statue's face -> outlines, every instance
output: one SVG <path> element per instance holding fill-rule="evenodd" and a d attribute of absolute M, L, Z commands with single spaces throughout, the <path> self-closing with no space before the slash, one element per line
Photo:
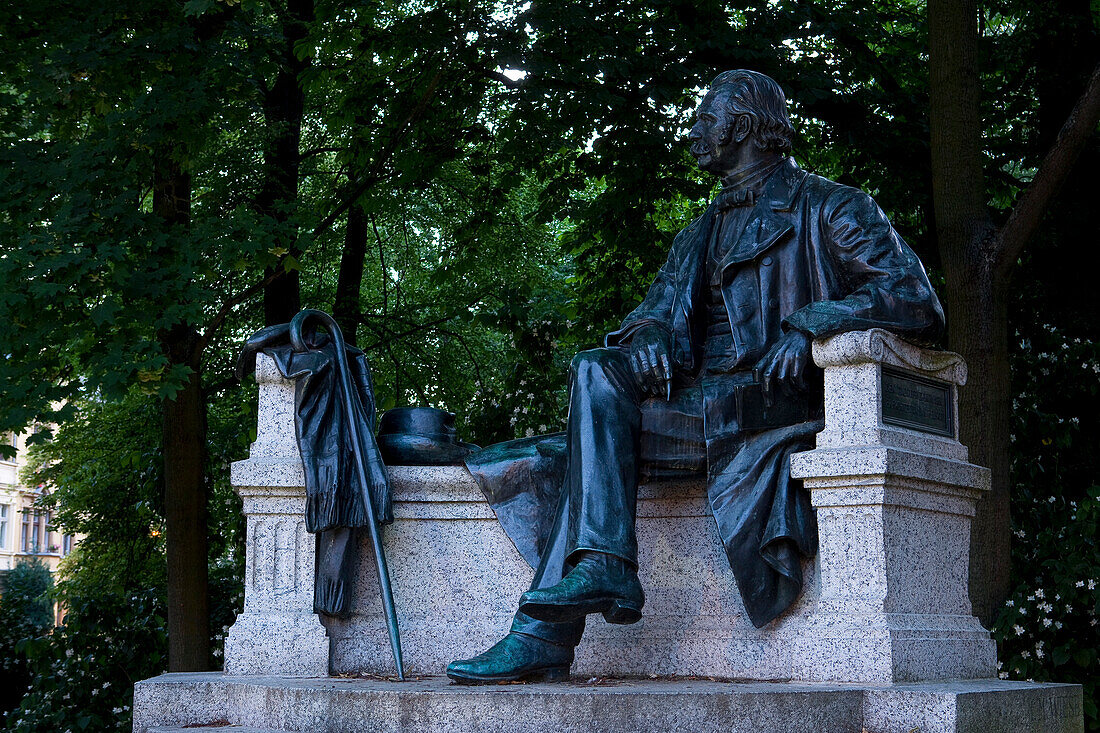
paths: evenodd
<path fill-rule="evenodd" d="M 736 167 L 739 149 L 743 141 L 738 142 L 733 133 L 736 120 L 727 108 L 725 94 L 708 92 L 696 111 L 696 121 L 689 133 L 691 143 L 690 152 L 695 156 L 698 167 L 702 170 L 721 175 L 726 175 Z"/>

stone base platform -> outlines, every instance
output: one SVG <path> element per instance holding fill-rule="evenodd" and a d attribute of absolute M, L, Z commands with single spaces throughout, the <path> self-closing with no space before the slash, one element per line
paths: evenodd
<path fill-rule="evenodd" d="M 225 676 L 219 673 L 174 673 L 141 682 L 135 686 L 134 733 L 166 733 L 196 728 L 231 731 L 337 733 L 372 731 L 479 733 L 511 731 L 530 733 L 643 733 L 650 731 L 809 733 L 1017 733 L 1021 731 L 1076 733 L 1083 730 L 1081 686 L 983 680 L 883 685 L 808 683 L 723 682 L 698 680 L 598 680 L 587 682 L 580 676 L 567 683 L 468 687 L 449 684 L 447 678 L 433 677 L 403 682 L 356 678 L 297 678 Z"/>

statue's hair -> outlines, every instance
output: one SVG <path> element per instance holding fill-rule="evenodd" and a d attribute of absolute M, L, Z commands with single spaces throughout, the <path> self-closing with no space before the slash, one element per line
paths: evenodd
<path fill-rule="evenodd" d="M 792 148 L 793 131 L 788 114 L 785 96 L 779 85 L 768 76 L 751 70 L 738 69 L 721 73 L 713 81 L 710 88 L 712 94 L 720 90 L 727 94 L 727 107 L 733 115 L 746 115 L 751 120 L 751 133 L 756 144 L 762 150 L 770 150 L 787 154 Z"/>

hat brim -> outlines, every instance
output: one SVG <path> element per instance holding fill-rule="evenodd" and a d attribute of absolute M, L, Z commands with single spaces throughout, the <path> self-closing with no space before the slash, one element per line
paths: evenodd
<path fill-rule="evenodd" d="M 384 434 L 377 436 L 378 445 L 384 462 L 388 465 L 453 465 L 461 463 L 472 451 L 480 449 L 476 445 L 460 442 L 444 442 L 429 437 L 404 434 Z"/>

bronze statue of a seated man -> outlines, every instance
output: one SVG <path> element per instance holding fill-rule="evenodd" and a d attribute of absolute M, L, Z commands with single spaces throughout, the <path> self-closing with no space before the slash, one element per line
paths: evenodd
<path fill-rule="evenodd" d="M 775 81 L 757 72 L 738 70 L 719 74 L 699 106 L 689 137 L 699 168 L 722 178 L 723 188 L 706 210 L 675 238 L 670 254 L 641 304 L 600 347 L 577 355 L 571 366 L 569 411 L 561 485 L 552 520 L 540 541 L 539 563 L 531 589 L 523 595 L 510 632 L 486 653 L 450 664 L 447 675 L 463 684 L 566 677 L 588 613 L 600 613 L 611 623 L 632 624 L 641 618 L 644 595 L 638 580 L 635 506 L 639 480 L 688 475 L 706 476 L 709 500 L 750 620 L 759 627 L 771 622 L 796 599 L 802 588 L 801 559 L 817 554 L 817 524 L 807 494 L 789 475 L 789 455 L 812 447 L 812 438 L 823 426 L 822 379 L 811 361 L 811 340 L 846 331 L 884 328 L 917 340 L 933 340 L 943 328 L 943 312 L 921 264 L 868 194 L 801 170 L 789 156 L 792 132 L 783 92 Z"/>

